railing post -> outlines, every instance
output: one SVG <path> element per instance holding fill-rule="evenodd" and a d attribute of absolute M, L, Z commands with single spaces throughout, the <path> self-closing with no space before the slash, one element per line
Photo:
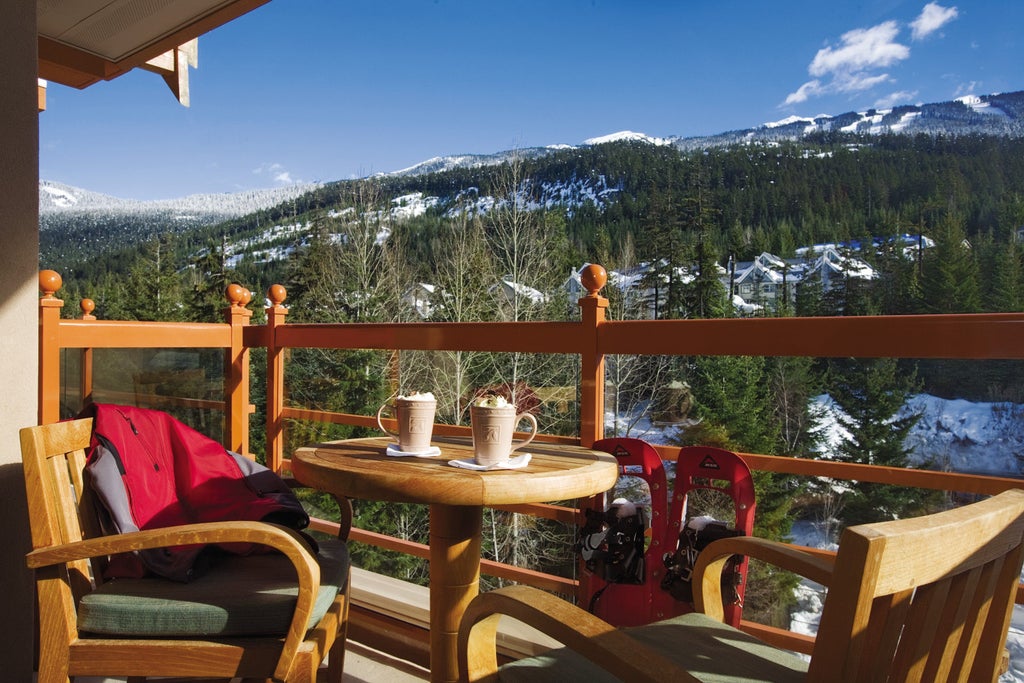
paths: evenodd
<path fill-rule="evenodd" d="M 267 358 L 266 383 L 266 463 L 268 468 L 279 473 L 282 467 L 284 443 L 283 439 L 284 375 L 284 350 L 278 347 L 276 336 L 278 327 L 285 324 L 286 309 L 283 304 L 287 294 L 285 288 L 278 283 L 270 287 L 267 295 L 271 305 L 266 310 L 266 322 L 267 334 L 266 338 Z"/>
<path fill-rule="evenodd" d="M 54 270 L 44 270 L 39 273 L 39 284 L 44 296 L 40 299 L 39 322 L 39 390 L 38 418 L 41 425 L 60 421 L 60 332 L 59 328 L 60 310 L 64 302 L 54 296 L 62 285 L 62 277 Z"/>
<path fill-rule="evenodd" d="M 231 305 L 225 312 L 226 317 L 231 329 L 230 338 L 230 348 L 226 350 L 225 363 L 225 431 L 224 438 L 225 446 L 231 450 L 245 455 L 249 455 L 248 440 L 249 390 L 249 350 L 244 346 L 243 329 L 247 325 L 253 313 L 244 307 L 252 298 L 252 293 L 237 284 L 233 283 L 227 287 L 226 296 Z"/>
<path fill-rule="evenodd" d="M 80 380 L 80 404 L 83 408 L 93 402 L 93 348 L 82 348 L 80 354 L 81 361 Z M 88 298 L 83 298 L 80 303 L 82 314 L 81 319 L 87 321 L 95 321 L 97 317 L 91 313 L 95 310 L 95 302 Z"/>
<path fill-rule="evenodd" d="M 604 436 L 604 356 L 599 347 L 598 333 L 600 325 L 604 322 L 609 301 L 598 294 L 607 282 L 607 273 L 604 267 L 596 264 L 590 264 L 581 272 L 581 284 L 589 293 L 578 301 L 581 311 L 581 323 L 585 331 L 587 342 L 585 348 L 581 350 L 580 427 L 580 439 L 583 446 L 588 447 Z"/>

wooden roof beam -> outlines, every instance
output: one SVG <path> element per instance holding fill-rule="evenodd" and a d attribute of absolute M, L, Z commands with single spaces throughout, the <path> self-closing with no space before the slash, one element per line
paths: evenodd
<path fill-rule="evenodd" d="M 192 39 L 183 45 L 162 54 L 146 62 L 141 68 L 161 75 L 181 105 L 190 106 L 188 69 L 198 67 L 198 39 Z"/>

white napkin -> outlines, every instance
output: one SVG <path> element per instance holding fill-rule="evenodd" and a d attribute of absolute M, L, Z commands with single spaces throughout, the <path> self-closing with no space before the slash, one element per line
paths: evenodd
<path fill-rule="evenodd" d="M 512 457 L 507 461 L 490 465 L 480 465 L 473 459 L 450 460 L 447 464 L 457 467 L 480 471 L 508 469 L 520 469 L 526 467 L 529 463 L 532 456 L 530 453 L 525 453 L 518 456 Z"/>
<path fill-rule="evenodd" d="M 435 457 L 441 454 L 440 448 L 435 446 L 429 446 L 426 450 L 416 451 L 406 451 L 400 450 L 398 444 L 389 444 L 386 449 L 385 454 L 392 457 Z"/>

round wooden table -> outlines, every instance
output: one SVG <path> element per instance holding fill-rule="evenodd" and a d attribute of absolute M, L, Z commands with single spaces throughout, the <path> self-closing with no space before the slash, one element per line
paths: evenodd
<path fill-rule="evenodd" d="M 391 457 L 383 453 L 393 440 L 384 436 L 323 443 L 296 449 L 292 459 L 292 471 L 296 479 L 306 485 L 351 498 L 430 504 L 430 644 L 432 681 L 456 681 L 458 677 L 456 651 L 458 627 L 466 606 L 478 592 L 483 507 L 488 506 L 568 500 L 593 495 L 613 488 L 618 475 L 618 464 L 612 455 L 575 446 L 531 442 L 523 451 L 533 454 L 528 467 L 516 470 L 473 471 L 449 465 L 448 460 L 473 458 L 470 439 L 435 439 L 434 445 L 441 447 L 441 455 L 433 458 Z"/>

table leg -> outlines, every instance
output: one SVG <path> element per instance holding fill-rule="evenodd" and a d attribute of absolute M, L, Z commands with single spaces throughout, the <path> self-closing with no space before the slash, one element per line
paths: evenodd
<path fill-rule="evenodd" d="M 430 678 L 432 682 L 454 682 L 458 679 L 457 656 L 457 638 L 459 623 L 468 604 L 477 594 L 479 589 L 482 507 L 474 506 L 452 506 L 435 504 L 430 507 L 430 631 L 431 671 Z"/>

